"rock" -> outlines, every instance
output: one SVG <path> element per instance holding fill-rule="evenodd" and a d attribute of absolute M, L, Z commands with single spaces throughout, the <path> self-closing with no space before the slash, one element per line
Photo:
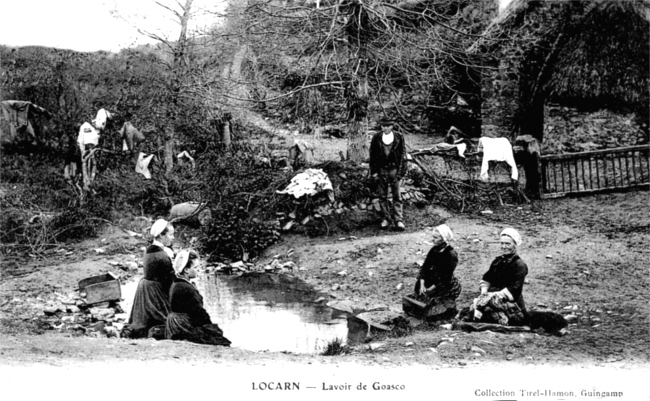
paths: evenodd
<path fill-rule="evenodd" d="M 103 332 L 105 328 L 105 323 L 102 321 L 98 321 L 100 322 L 93 323 L 87 326 L 86 327 L 87 331 L 92 332 Z"/>
<path fill-rule="evenodd" d="M 482 355 L 486 354 L 486 351 L 476 346 L 472 346 L 470 350 L 471 352 L 475 352 L 480 354 Z"/>
<path fill-rule="evenodd" d="M 119 338 L 119 332 L 117 328 L 112 326 L 109 326 L 104 328 L 104 331 L 108 338 Z"/>
<path fill-rule="evenodd" d="M 414 328 L 421 326 L 423 323 L 423 321 L 419 319 L 415 318 L 411 316 L 407 316 L 406 318 L 410 326 Z"/>
<path fill-rule="evenodd" d="M 110 308 L 100 308 L 94 307 L 89 310 L 93 319 L 98 320 L 102 320 L 109 319 L 115 316 L 115 310 Z"/>
<path fill-rule="evenodd" d="M 131 261 L 127 261 L 129 262 L 125 262 L 124 264 L 128 269 L 132 271 L 136 271 L 138 269 L 138 265 L 137 262 Z"/>
<path fill-rule="evenodd" d="M 46 307 L 44 310 L 44 314 L 47 316 L 52 316 L 56 314 L 57 312 L 61 312 L 61 310 L 59 307 L 55 306 L 49 306 L 51 307 Z"/>
<path fill-rule="evenodd" d="M 404 346 L 409 347 L 414 345 L 414 342 L 406 342 L 404 345 Z"/>
<path fill-rule="evenodd" d="M 235 268 L 242 268 L 244 267 L 244 263 L 243 261 L 239 261 L 230 264 L 230 267 Z"/>
<path fill-rule="evenodd" d="M 347 271 L 343 270 L 345 271 L 341 271 L 337 273 L 340 276 L 347 276 Z"/>
<path fill-rule="evenodd" d="M 387 310 L 382 311 L 376 311 L 360 313 L 354 317 L 361 320 L 365 322 L 372 327 L 387 331 L 391 329 L 386 325 L 390 325 L 397 318 L 401 316 L 401 314 L 393 311 Z"/>
<path fill-rule="evenodd" d="M 75 320 L 76 315 L 72 315 L 74 316 L 63 316 L 61 319 L 62 322 L 65 323 L 74 323 L 76 319 Z"/>
<path fill-rule="evenodd" d="M 547 260 L 548 259 L 552 259 L 554 257 L 551 255 L 546 255 Z"/>
<path fill-rule="evenodd" d="M 22 292 L 26 292 L 29 290 L 25 287 L 23 286 L 19 288 L 19 291 Z"/>
<path fill-rule="evenodd" d="M 348 302 L 344 301 L 332 301 L 325 304 L 330 308 L 353 314 L 353 309 L 351 305 Z"/>
<path fill-rule="evenodd" d="M 71 313 L 80 313 L 80 309 L 77 306 L 73 305 L 70 305 L 66 306 L 66 312 Z"/>
<path fill-rule="evenodd" d="M 369 347 L 369 349 L 373 351 L 385 347 L 385 344 L 383 343 L 370 343 L 368 347 Z"/>
<path fill-rule="evenodd" d="M 572 322 L 576 320 L 577 320 L 578 317 L 577 316 L 573 314 L 569 314 L 569 315 L 564 316 L 564 319 L 568 322 Z"/>
<path fill-rule="evenodd" d="M 445 330 L 451 330 L 452 328 L 452 324 L 444 324 L 439 326 L 441 327 L 441 328 Z"/>
<path fill-rule="evenodd" d="M 492 214 L 494 213 L 490 210 L 485 210 L 480 212 L 482 213 L 480 214 L 487 215 Z"/>
<path fill-rule="evenodd" d="M 476 243 L 480 242 L 480 239 L 474 239 L 473 242 Z"/>
<path fill-rule="evenodd" d="M 384 251 L 380 248 L 377 248 L 377 252 L 378 254 L 382 254 L 383 252 Z"/>
<path fill-rule="evenodd" d="M 403 288 L 403 283 L 399 283 L 395 288 L 399 291 L 400 290 Z"/>
<path fill-rule="evenodd" d="M 199 207 L 204 206 L 197 202 L 185 202 L 172 206 L 170 213 L 170 219 L 182 219 L 186 218 L 196 211 Z M 210 209 L 206 207 L 202 211 L 197 214 L 199 215 L 192 216 L 189 220 L 193 221 L 198 222 L 202 225 L 207 225 L 212 221 L 212 217 Z"/>
<path fill-rule="evenodd" d="M 117 321 L 126 321 L 127 317 L 128 317 L 127 313 L 117 313 L 114 315 L 114 319 Z"/>
<path fill-rule="evenodd" d="M 98 254 L 102 254 L 105 253 L 105 250 L 101 248 L 97 248 L 93 250 Z"/>
<path fill-rule="evenodd" d="M 313 302 L 315 303 L 320 303 L 326 300 L 325 299 L 324 297 L 320 297 Z"/>
<path fill-rule="evenodd" d="M 339 289 L 340 287 L 340 285 L 338 284 L 334 284 L 331 288 L 332 291 L 335 291 Z"/>

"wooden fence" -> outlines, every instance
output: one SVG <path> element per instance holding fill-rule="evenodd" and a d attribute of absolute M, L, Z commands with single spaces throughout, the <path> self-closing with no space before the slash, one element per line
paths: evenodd
<path fill-rule="evenodd" d="M 642 145 L 602 150 L 556 155 L 549 155 L 541 156 L 542 187 L 541 192 L 542 198 L 550 198 L 562 196 L 571 193 L 591 193 L 615 189 L 631 188 L 650 185 L 649 158 L 650 146 Z"/>

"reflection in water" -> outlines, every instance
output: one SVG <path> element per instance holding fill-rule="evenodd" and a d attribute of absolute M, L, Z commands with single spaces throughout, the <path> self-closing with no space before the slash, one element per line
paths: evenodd
<path fill-rule="evenodd" d="M 337 338 L 345 340 L 347 336 L 347 320 L 345 316 L 325 306 L 311 303 L 295 301 L 295 293 L 286 292 L 282 294 L 282 287 L 268 287 L 261 291 L 254 285 L 249 291 L 243 286 L 228 282 L 232 279 L 221 276 L 207 275 L 196 280 L 197 287 L 204 297 L 204 305 L 212 320 L 222 328 L 226 337 L 232 341 L 232 346 L 255 351 L 285 351 L 299 353 L 318 353 L 323 351 L 329 342 Z M 302 298 L 308 301 L 312 298 Z"/>
<path fill-rule="evenodd" d="M 285 286 L 273 284 L 278 278 L 263 283 L 238 282 L 231 277 L 204 274 L 193 280 L 204 299 L 204 306 L 211 318 L 223 331 L 225 337 L 232 341 L 231 346 L 253 351 L 260 351 L 304 353 L 321 353 L 329 342 L 338 338 L 344 341 L 348 336 L 348 322 L 345 314 L 323 305 L 309 302 L 316 297 L 313 293 L 289 289 Z M 136 289 L 141 276 L 137 276 L 135 280 L 122 285 L 122 307 L 126 313 L 130 314 Z"/>

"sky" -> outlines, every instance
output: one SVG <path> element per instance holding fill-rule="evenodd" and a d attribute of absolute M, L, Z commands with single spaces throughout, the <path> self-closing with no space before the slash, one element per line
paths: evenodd
<path fill-rule="evenodd" d="M 17 47 L 34 45 L 88 52 L 101 50 L 117 52 L 121 49 L 141 44 L 156 43 L 156 41 L 138 32 L 138 28 L 173 40 L 178 37 L 181 28 L 172 13 L 157 5 L 154 0 L 20 0 L 3 2 L 2 9 L 3 18 L 0 24 L 0 44 Z M 194 21 L 202 26 L 218 22 L 219 18 L 201 11 L 209 8 L 216 12 L 223 12 L 226 0 L 194 0 L 194 7 L 197 11 Z M 159 2 L 179 10 L 175 0 L 159 0 Z"/>
<path fill-rule="evenodd" d="M 3 17 L 0 26 L 0 44 L 17 47 L 34 45 L 88 52 L 101 50 L 117 52 L 121 49 L 148 43 L 157 43 L 154 39 L 140 33 L 137 28 L 173 40 L 179 36 L 180 28 L 172 13 L 157 5 L 155 0 L 12 0 L 3 2 L 2 11 Z M 223 12 L 227 0 L 194 0 L 193 7 L 196 11 L 193 21 L 200 26 L 204 26 L 218 23 L 219 19 L 212 13 L 201 11 Z M 175 0 L 158 0 L 162 3 L 177 8 Z M 499 0 L 501 10 L 512 0 Z"/>

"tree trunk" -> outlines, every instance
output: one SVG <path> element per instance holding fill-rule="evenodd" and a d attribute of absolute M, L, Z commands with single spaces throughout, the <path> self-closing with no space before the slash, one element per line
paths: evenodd
<path fill-rule="evenodd" d="M 230 121 L 226 120 L 222 123 L 222 132 L 221 139 L 222 143 L 226 149 L 229 149 L 231 145 L 231 136 L 230 125 Z"/>
<path fill-rule="evenodd" d="M 349 132 L 347 148 L 347 160 L 351 160 L 357 162 L 363 162 L 367 160 L 369 156 L 369 146 L 367 140 L 366 132 L 364 123 L 360 121 L 353 121 L 349 126 Z"/>

